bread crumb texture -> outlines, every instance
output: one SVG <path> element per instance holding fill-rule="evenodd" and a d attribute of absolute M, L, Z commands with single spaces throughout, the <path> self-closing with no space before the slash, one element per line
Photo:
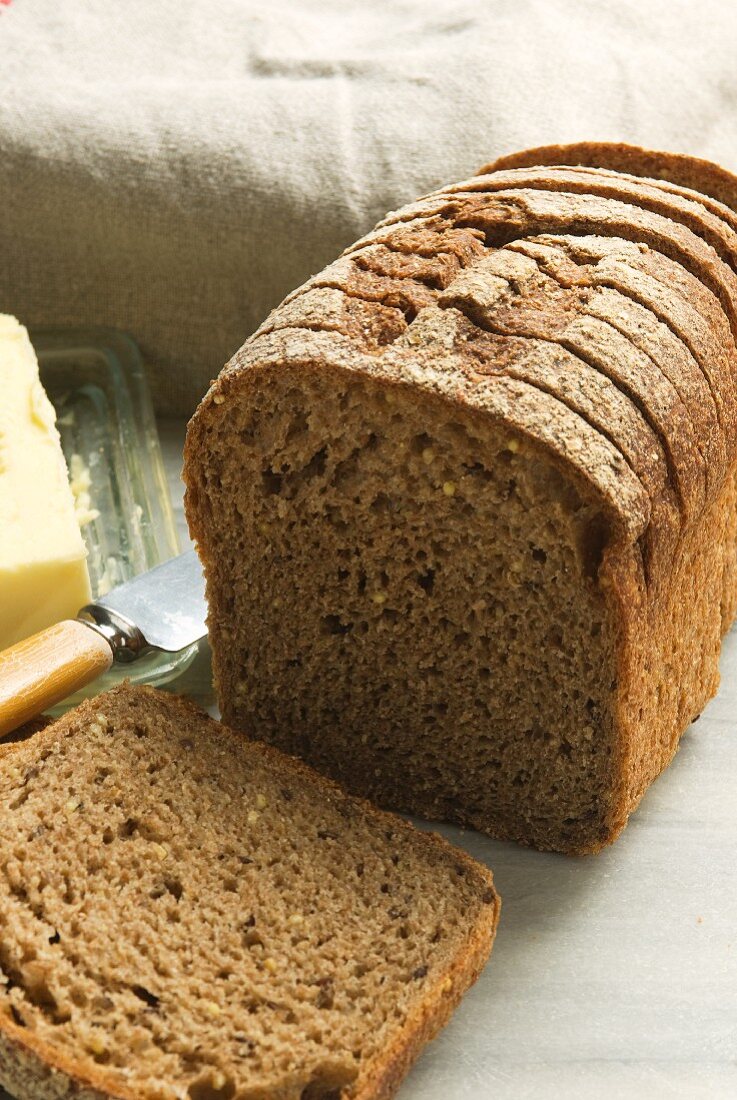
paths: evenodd
<path fill-rule="evenodd" d="M 143 1100 L 211 1100 L 389 1096 L 421 1044 L 439 1027 L 489 955 L 499 906 L 488 871 L 448 845 L 350 797 L 293 760 L 228 732 L 185 703 L 148 689 L 121 687 L 85 706 L 2 756 L 0 764 L 0 1081 L 17 1097 L 116 1097 Z"/>

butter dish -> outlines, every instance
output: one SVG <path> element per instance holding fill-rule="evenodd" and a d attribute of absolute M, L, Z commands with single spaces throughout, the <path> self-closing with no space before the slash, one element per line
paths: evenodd
<path fill-rule="evenodd" d="M 30 328 L 30 336 L 39 361 L 41 381 L 55 409 L 62 447 L 69 471 L 86 548 L 92 598 L 97 600 L 112 588 L 179 554 L 180 547 L 147 380 L 137 345 L 127 336 L 114 330 L 99 328 L 68 329 Z M 116 666 L 90 686 L 64 702 L 54 713 L 74 705 L 87 695 L 99 693 L 125 677 L 137 682 L 162 685 L 181 674 L 197 653 L 194 646 L 175 654 L 154 654 L 142 658 L 127 671 Z"/>

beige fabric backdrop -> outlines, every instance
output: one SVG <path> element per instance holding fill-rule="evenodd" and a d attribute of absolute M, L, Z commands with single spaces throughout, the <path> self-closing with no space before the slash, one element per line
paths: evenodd
<path fill-rule="evenodd" d="M 464 177 L 498 153 L 542 141 L 613 138 L 706 155 L 737 169 L 737 7 L 732 0 L 404 0 L 268 0 L 155 0 L 15 1 L 0 8 L 0 309 L 16 313 L 25 323 L 106 323 L 131 332 L 144 351 L 161 411 L 189 413 L 209 379 L 282 296 L 333 257 L 388 209 L 453 178 Z"/>

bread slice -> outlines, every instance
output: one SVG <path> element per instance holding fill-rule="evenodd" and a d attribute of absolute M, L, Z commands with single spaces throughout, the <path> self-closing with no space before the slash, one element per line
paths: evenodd
<path fill-rule="evenodd" d="M 669 257 L 694 275 L 715 294 L 729 320 L 733 333 L 737 334 L 737 275 L 715 250 L 691 229 L 664 216 L 622 201 L 585 193 L 578 194 L 521 188 L 497 191 L 484 196 L 481 204 L 477 194 L 455 196 L 459 216 L 482 228 L 486 225 L 492 240 L 499 231 L 508 232 L 511 211 L 518 227 L 515 233 L 565 232 L 572 228 L 577 232 L 617 237 L 641 243 Z"/>
<path fill-rule="evenodd" d="M 710 161 L 684 154 L 650 150 L 624 143 L 604 142 L 579 142 L 535 147 L 500 157 L 479 170 L 480 175 L 516 168 L 556 165 L 570 167 L 595 168 L 613 173 L 626 179 L 645 178 L 667 192 L 682 195 L 701 203 L 733 227 L 737 227 L 737 179 L 734 174 Z"/>
<path fill-rule="evenodd" d="M 696 277 L 676 263 L 656 251 L 639 252 L 639 256 L 633 251 L 631 243 L 594 236 L 585 235 L 578 237 L 543 237 L 545 241 L 563 246 L 579 262 L 594 265 L 592 274 L 602 282 L 606 282 L 621 293 L 641 301 L 654 312 L 663 314 L 686 345 L 694 348 L 704 362 L 714 358 L 716 362 L 712 370 L 719 378 L 714 387 L 717 393 L 727 392 L 734 402 L 735 381 L 734 362 L 737 347 L 726 318 L 715 295 Z"/>
<path fill-rule="evenodd" d="M 205 567 L 218 698 L 226 720 L 299 755 L 380 804 L 471 825 L 499 837 L 566 852 L 593 852 L 616 837 L 647 787 L 672 758 L 684 729 L 717 688 L 720 642 L 735 613 L 737 401 L 733 328 L 737 331 L 737 277 L 727 262 L 733 228 L 718 207 L 641 181 L 619 180 L 572 170 L 537 174 L 537 186 L 510 186 L 510 173 L 446 189 L 390 214 L 332 265 L 291 294 L 224 370 L 189 425 L 185 458 L 188 518 Z M 401 313 L 405 321 L 363 338 L 348 322 L 348 299 Z M 318 291 L 337 293 L 343 320 L 320 319 Z"/>
<path fill-rule="evenodd" d="M 0 756 L 0 1083 L 19 1098 L 108 1097 L 126 1100 L 315 1100 L 321 1097 L 389 1097 L 424 1043 L 444 1024 L 464 991 L 475 980 L 491 949 L 500 904 L 489 871 L 449 844 L 354 799 L 291 758 L 234 734 L 176 697 L 125 685 L 95 699 Z"/>

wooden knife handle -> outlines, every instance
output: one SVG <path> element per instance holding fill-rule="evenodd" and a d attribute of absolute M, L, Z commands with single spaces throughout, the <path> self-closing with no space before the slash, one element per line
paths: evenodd
<path fill-rule="evenodd" d="M 62 700 L 109 669 L 113 660 L 111 645 L 95 630 L 76 620 L 68 620 L 56 624 L 20 642 L 0 653 L 0 737 L 8 734 L 26 721 Z"/>

